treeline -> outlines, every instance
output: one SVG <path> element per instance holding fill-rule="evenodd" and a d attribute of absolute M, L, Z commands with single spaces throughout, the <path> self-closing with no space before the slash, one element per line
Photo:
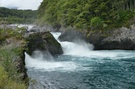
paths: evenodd
<path fill-rule="evenodd" d="M 37 11 L 35 10 L 36 11 L 28 10 L 24 10 L 10 9 L 2 7 L 0 7 L 0 22 L 2 23 L 6 23 L 4 22 L 9 23 L 32 23 L 34 20 L 35 22 L 35 20 L 37 17 Z"/>
<path fill-rule="evenodd" d="M 124 25 L 128 25 L 131 24 L 128 20 L 132 19 L 135 15 L 135 0 L 48 0 L 43 0 L 38 10 L 38 14 L 39 22 L 43 23 L 47 23 L 52 25 L 53 26 L 59 26 L 68 27 L 70 26 L 79 29 L 98 29 L 113 28 L 120 27 Z"/>
<path fill-rule="evenodd" d="M 127 9 L 125 10 L 131 10 L 135 9 L 135 0 L 123 0 L 120 2 L 124 3 L 123 8 L 123 10 Z M 121 7 L 120 6 L 120 8 L 121 8 Z"/>

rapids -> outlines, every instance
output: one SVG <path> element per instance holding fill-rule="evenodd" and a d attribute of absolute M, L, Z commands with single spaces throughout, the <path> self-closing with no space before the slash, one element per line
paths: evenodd
<path fill-rule="evenodd" d="M 25 55 L 25 59 L 26 67 L 28 70 L 28 74 L 31 79 L 37 81 L 35 82 L 31 81 L 29 87 L 29 89 L 135 89 L 135 51 L 115 50 L 109 50 L 93 51 L 93 45 L 87 43 L 83 41 L 75 42 L 61 42 L 59 41 L 63 49 L 64 53 L 63 55 L 60 55 L 56 57 L 52 57 L 49 53 L 44 52 L 40 52 L 39 50 L 35 51 L 34 56 L 29 56 L 26 52 Z M 59 37 L 60 33 L 52 32 L 53 36 L 58 40 L 58 35 Z M 43 55 L 47 56 L 45 59 Z"/>

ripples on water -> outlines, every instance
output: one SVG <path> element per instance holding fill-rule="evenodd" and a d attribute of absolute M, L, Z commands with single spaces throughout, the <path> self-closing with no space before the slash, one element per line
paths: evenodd
<path fill-rule="evenodd" d="M 97 51 L 87 50 L 90 49 L 86 47 L 92 47 L 87 45 L 85 42 L 85 47 L 77 44 L 65 42 L 61 43 L 64 50 L 64 55 L 56 56 L 58 57 L 52 58 L 49 54 L 49 58 L 51 58 L 51 61 L 45 61 L 49 59 L 42 58 L 42 56 L 40 52 L 40 57 L 32 58 L 28 55 L 26 53 L 26 67 L 28 70 L 28 74 L 30 78 L 36 80 L 36 82 L 30 82 L 30 84 L 29 89 L 135 89 L 135 51 L 124 51 L 120 50 L 110 51 Z M 53 35 L 57 38 L 59 34 L 57 34 Z M 76 47 L 81 49 L 80 51 L 75 48 Z"/>
<path fill-rule="evenodd" d="M 41 61 L 36 61 L 37 64 L 33 65 L 34 66 L 27 65 L 28 71 L 28 75 L 33 79 L 37 80 L 37 85 L 35 85 L 41 88 L 36 88 L 38 89 L 42 89 L 41 87 L 46 85 L 46 89 L 135 89 L 135 57 L 123 58 L 119 58 L 119 59 L 115 57 L 115 59 L 106 57 L 107 58 L 101 58 L 79 57 L 66 55 L 62 55 L 55 58 L 55 61 L 51 62 L 44 61 L 40 64 Z M 123 51 L 127 53 L 129 52 Z M 134 52 L 135 51 L 131 52 L 134 53 Z M 31 61 L 32 62 L 33 58 Z"/>

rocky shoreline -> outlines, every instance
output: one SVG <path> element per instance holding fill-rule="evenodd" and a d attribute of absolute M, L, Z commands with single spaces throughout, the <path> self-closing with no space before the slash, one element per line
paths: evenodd
<path fill-rule="evenodd" d="M 55 28 L 47 25 L 41 26 L 38 25 L 33 27 L 31 30 L 31 32 L 37 33 L 37 34 L 46 32 L 50 31 L 57 32 L 57 31 L 62 33 L 59 38 L 60 41 L 69 41 L 74 42 L 72 41 L 77 42 L 79 40 L 84 40 L 89 43 L 94 45 L 94 50 L 135 50 L 135 24 L 131 25 L 128 29 L 127 27 L 123 27 L 115 29 L 109 30 L 102 30 L 104 31 L 98 30 L 100 31 L 96 30 L 84 31 L 80 31 L 70 28 L 71 29 L 66 28 L 68 29 L 57 27 Z"/>
<path fill-rule="evenodd" d="M 84 40 L 89 43 L 94 45 L 94 50 L 135 50 L 135 25 L 133 25 L 129 28 L 124 27 L 112 30 L 104 31 L 90 30 L 92 31 L 86 32 L 79 31 L 72 29 L 65 30 L 61 30 L 63 29 L 57 30 L 63 33 L 59 36 L 59 40 L 61 41 L 65 41 L 76 42 L 79 40 Z M 25 67 L 25 57 L 24 52 L 26 52 L 31 55 L 36 50 L 47 51 L 51 53 L 51 54 L 55 56 L 55 55 L 59 55 L 63 54 L 63 51 L 60 44 L 58 43 L 49 31 L 53 31 L 53 29 L 48 31 L 48 30 L 42 28 L 42 31 L 34 30 L 37 27 L 33 27 L 31 31 L 28 32 L 26 27 L 25 30 L 26 32 L 24 33 L 28 35 L 24 35 L 24 39 L 18 40 L 13 38 L 7 39 L 5 41 L 7 45 L 13 44 L 20 48 L 19 53 L 20 53 L 15 61 L 15 63 L 19 73 L 21 73 L 21 76 L 20 76 L 22 79 L 26 79 L 28 77 L 26 72 L 27 72 L 26 68 Z M 17 29 L 16 26 L 15 28 Z M 56 31 L 55 29 L 54 31 Z"/>
<path fill-rule="evenodd" d="M 28 81 L 27 69 L 25 67 L 25 54 L 23 53 L 27 52 L 29 55 L 33 55 L 31 54 L 36 50 L 40 50 L 45 52 L 46 51 L 50 53 L 51 55 L 56 56 L 54 55 L 59 55 L 63 53 L 63 51 L 60 44 L 57 42 L 50 32 L 36 32 L 28 31 L 28 27 L 19 28 L 15 26 L 2 26 L 1 24 L 0 31 L 1 29 L 0 44 L 0 49 L 3 49 L 9 51 L 11 48 L 11 52 L 16 56 L 10 58 L 11 62 L 13 61 L 13 65 L 15 66 L 15 69 L 13 69 L 10 71 L 14 70 L 18 72 L 16 73 L 20 74 L 15 76 L 20 79 L 21 79 L 21 80 L 26 82 L 27 85 L 28 83 L 27 79 Z M 3 58 L 3 61 L 7 60 Z M 2 27 L 6 27 L 5 29 Z M 11 53 L 10 55 L 12 55 Z M 10 68 L 10 65 L 9 66 Z"/>
<path fill-rule="evenodd" d="M 100 31 L 96 30 L 92 30 L 88 32 L 84 32 L 75 30 L 67 30 L 63 32 L 62 33 L 60 37 L 59 38 L 60 41 L 77 41 L 79 39 L 84 40 L 89 43 L 94 45 L 94 50 L 135 50 L 135 25 L 133 25 L 129 28 L 123 27 L 117 29 L 109 30 Z"/>
<path fill-rule="evenodd" d="M 135 50 L 135 26 L 130 27 L 132 28 L 128 28 L 124 27 L 108 31 L 99 33 L 100 32 L 97 32 L 89 34 L 88 39 L 89 43 L 92 43 L 93 44 L 95 48 L 93 49 L 98 50 Z"/>

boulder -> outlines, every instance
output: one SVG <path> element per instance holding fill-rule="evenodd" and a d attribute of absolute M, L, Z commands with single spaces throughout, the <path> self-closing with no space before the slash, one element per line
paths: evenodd
<path fill-rule="evenodd" d="M 72 29 L 69 29 L 65 31 L 59 36 L 58 40 L 59 38 L 60 41 L 64 41 L 75 42 L 79 40 L 86 40 L 85 35 L 83 32 Z"/>
<path fill-rule="evenodd" d="M 54 38 L 50 32 L 39 32 L 31 34 L 26 38 L 26 39 L 28 43 L 27 44 L 28 51 L 26 52 L 31 55 L 35 50 L 46 51 L 47 50 L 53 55 L 62 54 L 63 53 L 62 48 L 60 44 L 60 42 L 59 44 L 55 38 Z"/>

